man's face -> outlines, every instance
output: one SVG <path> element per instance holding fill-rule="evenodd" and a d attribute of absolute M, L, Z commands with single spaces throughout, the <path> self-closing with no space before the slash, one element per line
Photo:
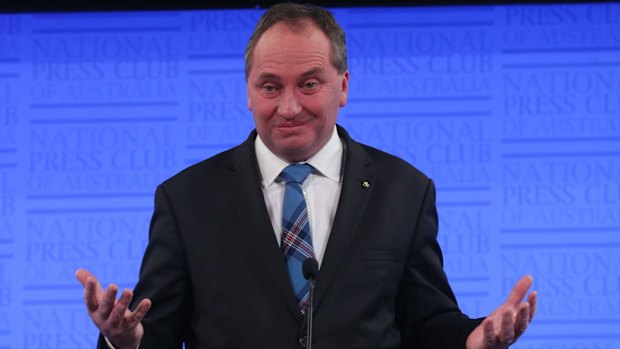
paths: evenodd
<path fill-rule="evenodd" d="M 304 161 L 316 154 L 328 141 L 335 125 L 339 108 L 345 105 L 347 97 L 349 73 L 339 74 L 331 62 L 332 49 L 329 38 L 317 27 L 309 22 L 302 29 L 298 28 L 293 29 L 282 23 L 275 24 L 264 33 L 257 43 L 252 54 L 252 63 L 247 82 L 248 105 L 253 114 L 257 131 L 263 141 L 270 150 L 279 157 L 290 162 Z"/>

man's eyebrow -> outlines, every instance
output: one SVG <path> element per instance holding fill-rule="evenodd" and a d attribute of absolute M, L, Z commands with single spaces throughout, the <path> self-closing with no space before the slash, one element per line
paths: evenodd
<path fill-rule="evenodd" d="M 313 76 L 319 75 L 323 75 L 324 71 L 321 67 L 315 67 L 303 73 L 299 76 L 303 79 Z M 257 81 L 274 80 L 279 81 L 277 80 L 281 80 L 280 76 L 276 74 L 269 72 L 263 72 L 258 75 Z"/>
<path fill-rule="evenodd" d="M 303 73 L 302 73 L 301 77 L 304 78 L 306 78 L 310 76 L 321 75 L 323 74 L 323 69 L 319 67 L 315 67 Z"/>
<path fill-rule="evenodd" d="M 280 77 L 274 73 L 264 72 L 260 74 L 259 73 L 258 80 L 264 81 L 262 80 L 280 80 Z"/>

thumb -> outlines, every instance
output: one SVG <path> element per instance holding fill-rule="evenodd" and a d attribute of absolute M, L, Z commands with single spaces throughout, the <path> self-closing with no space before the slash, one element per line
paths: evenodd
<path fill-rule="evenodd" d="M 525 275 L 517 282 L 508 297 L 506 302 L 513 305 L 518 305 L 525 296 L 530 287 L 532 286 L 533 280 L 532 276 L 528 275 Z"/>

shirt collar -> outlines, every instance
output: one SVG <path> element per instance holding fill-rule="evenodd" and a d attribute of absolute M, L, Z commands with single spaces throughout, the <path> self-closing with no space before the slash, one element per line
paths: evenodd
<path fill-rule="evenodd" d="M 343 146 L 335 126 L 333 132 L 329 140 L 324 147 L 319 150 L 316 154 L 305 162 L 311 165 L 319 174 L 328 178 L 336 182 L 340 182 L 341 178 L 341 171 L 343 152 Z M 283 169 L 291 163 L 285 161 L 278 157 L 269 150 L 258 134 L 255 141 L 255 148 L 256 156 L 262 180 L 263 187 L 268 187 L 274 183 Z"/>

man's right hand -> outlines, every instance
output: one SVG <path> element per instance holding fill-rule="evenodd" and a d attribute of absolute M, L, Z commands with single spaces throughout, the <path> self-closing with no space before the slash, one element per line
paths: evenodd
<path fill-rule="evenodd" d="M 133 296 L 131 290 L 125 289 L 118 300 L 116 298 L 118 290 L 118 286 L 114 284 L 109 285 L 105 292 L 101 285 L 91 272 L 84 269 L 78 269 L 75 276 L 84 288 L 84 301 L 90 317 L 103 335 L 118 349 L 136 349 L 141 341 L 144 331 L 141 321 L 151 307 L 151 301 L 147 299 L 142 300 L 137 306 L 134 311 L 130 311 L 128 307 Z"/>

